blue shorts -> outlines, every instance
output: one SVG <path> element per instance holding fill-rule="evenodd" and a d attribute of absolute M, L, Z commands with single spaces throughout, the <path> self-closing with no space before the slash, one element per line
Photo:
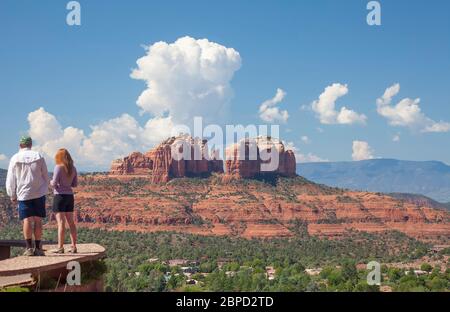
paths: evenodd
<path fill-rule="evenodd" d="M 46 216 L 46 211 L 45 206 L 46 198 L 47 197 L 43 196 L 42 197 L 35 199 L 23 201 L 19 201 L 18 204 L 19 219 L 22 220 L 26 218 L 33 217 L 38 217 L 45 218 Z"/>

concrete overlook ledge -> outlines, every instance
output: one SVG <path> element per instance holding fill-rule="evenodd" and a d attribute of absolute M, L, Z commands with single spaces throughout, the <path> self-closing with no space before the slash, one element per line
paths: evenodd
<path fill-rule="evenodd" d="M 0 289 L 15 286 L 20 286 L 25 285 L 33 290 L 46 291 L 103 291 L 102 272 L 100 277 L 96 276 L 88 281 L 81 280 L 81 285 L 77 286 L 67 286 L 65 282 L 68 273 L 67 264 L 72 261 L 78 261 L 83 271 L 83 266 L 101 260 L 106 257 L 106 252 L 105 248 L 97 244 L 78 244 L 78 254 L 53 254 L 48 251 L 57 247 L 54 245 L 42 245 L 47 256 L 41 257 L 28 257 L 20 256 L 7 259 L 0 261 Z M 43 279 L 56 281 L 56 283 L 51 283 L 51 288 L 43 287 L 40 283 Z"/>

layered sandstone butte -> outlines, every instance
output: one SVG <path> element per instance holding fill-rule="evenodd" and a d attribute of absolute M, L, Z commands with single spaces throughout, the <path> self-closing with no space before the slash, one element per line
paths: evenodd
<path fill-rule="evenodd" d="M 115 160 L 112 164 L 110 171 L 111 175 L 147 175 L 151 177 L 151 182 L 156 183 L 168 182 L 172 178 L 202 176 L 206 176 L 214 172 L 223 173 L 223 161 L 215 157 L 218 153 L 213 153 L 213 157 L 210 158 L 206 140 L 195 139 L 189 136 L 184 135 L 176 137 L 172 137 L 166 140 L 151 150 L 144 154 L 135 152 L 122 159 Z"/>
<path fill-rule="evenodd" d="M 149 175 L 153 183 L 162 183 L 167 182 L 172 178 L 200 176 L 207 176 L 214 172 L 224 173 L 223 162 L 216 150 L 209 154 L 206 140 L 195 139 L 186 135 L 177 137 L 171 137 L 153 149 L 144 154 L 135 152 L 126 157 L 113 161 L 111 168 L 110 175 Z M 290 150 L 286 150 L 284 145 L 280 140 L 265 136 L 249 139 L 244 139 L 226 149 L 226 161 L 224 181 L 243 178 L 256 178 L 266 175 L 275 176 L 292 177 L 296 176 L 296 162 L 294 153 Z"/>
<path fill-rule="evenodd" d="M 277 139 L 265 136 L 260 136 L 253 139 L 243 139 L 237 143 L 230 146 L 226 149 L 226 154 L 225 169 L 226 175 L 225 180 L 229 180 L 233 178 L 254 178 L 263 175 L 275 175 L 289 177 L 294 177 L 296 174 L 296 161 L 294 153 L 290 150 L 286 150 L 284 144 Z"/>
<path fill-rule="evenodd" d="M 116 174 L 134 174 L 138 175 L 140 174 L 144 175 L 152 173 L 153 165 L 153 160 L 143 154 L 139 152 L 134 152 L 128 156 L 124 158 L 113 161 L 111 168 L 111 173 Z"/>

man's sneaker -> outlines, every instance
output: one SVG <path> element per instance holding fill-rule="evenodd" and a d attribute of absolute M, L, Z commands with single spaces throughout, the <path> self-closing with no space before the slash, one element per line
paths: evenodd
<path fill-rule="evenodd" d="M 34 255 L 37 256 L 45 256 L 45 252 L 41 249 L 37 249 L 37 247 L 34 251 Z"/>
<path fill-rule="evenodd" d="M 51 250 L 50 252 L 54 254 L 64 254 L 65 250 L 64 252 L 64 247 L 60 248 L 59 248 Z"/>
<path fill-rule="evenodd" d="M 30 257 L 30 256 L 34 256 L 35 254 L 34 255 L 34 250 L 31 248 L 27 248 L 23 254 L 23 256 Z"/>

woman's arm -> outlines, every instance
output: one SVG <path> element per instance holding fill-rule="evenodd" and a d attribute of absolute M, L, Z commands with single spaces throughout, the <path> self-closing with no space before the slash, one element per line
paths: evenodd
<path fill-rule="evenodd" d="M 71 187 L 72 186 L 73 187 L 77 187 L 78 185 L 78 176 L 76 168 L 74 166 L 74 177 L 72 183 Z"/>
<path fill-rule="evenodd" d="M 44 180 L 46 185 L 48 186 L 50 178 L 49 180 L 49 177 L 48 170 L 45 159 L 43 158 L 41 158 L 41 172 L 43 180 Z"/>
<path fill-rule="evenodd" d="M 54 187 L 54 188 L 59 186 L 60 182 L 60 166 L 55 166 L 53 174 L 53 177 L 51 181 L 50 182 L 51 186 Z"/>

